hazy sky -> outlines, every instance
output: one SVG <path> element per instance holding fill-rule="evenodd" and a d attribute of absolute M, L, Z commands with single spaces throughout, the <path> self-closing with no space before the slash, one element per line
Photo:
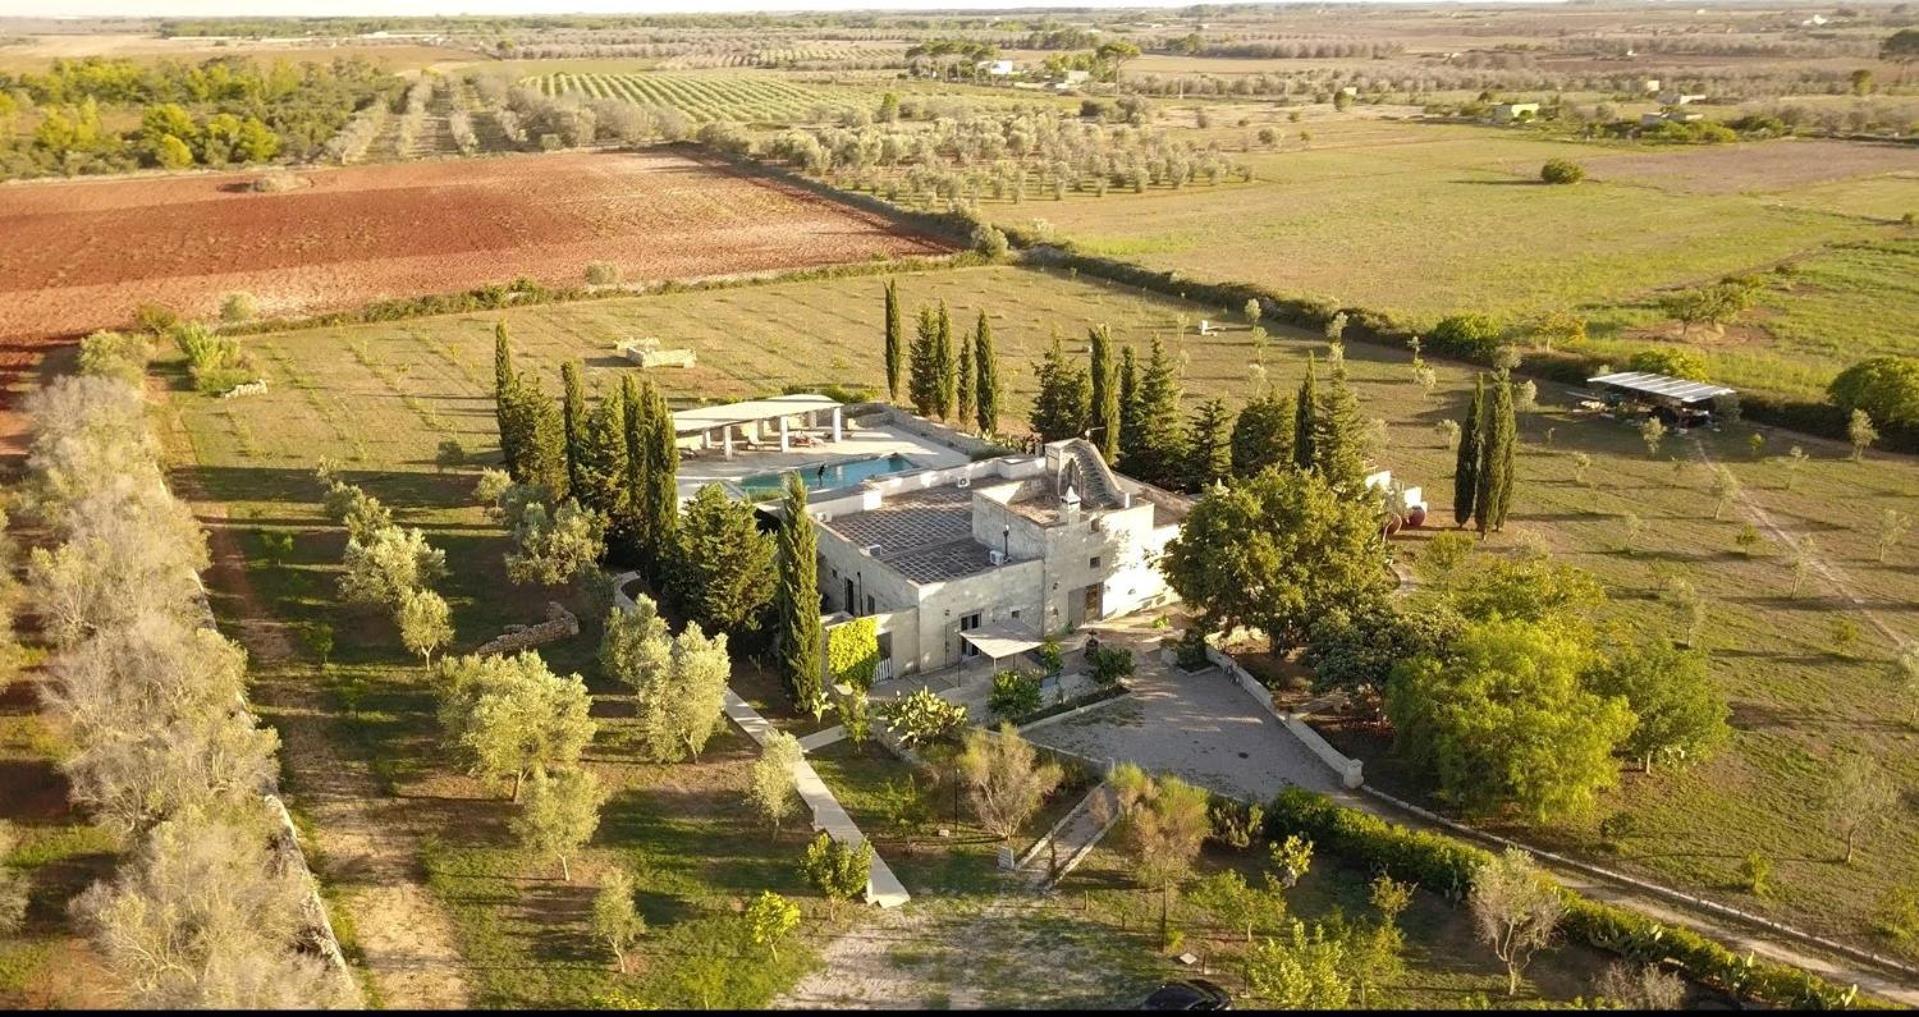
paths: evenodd
<path fill-rule="evenodd" d="M 888 0 L 879 4 L 854 0 L 36 0 L 0 0 L 0 16 L 183 16 L 242 15 L 257 16 L 621 13 L 878 9 L 883 10 L 925 10 L 1152 6 L 1148 3 L 1110 0 Z"/>

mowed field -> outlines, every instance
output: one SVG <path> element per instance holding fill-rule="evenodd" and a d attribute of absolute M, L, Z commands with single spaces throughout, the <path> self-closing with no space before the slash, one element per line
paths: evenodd
<path fill-rule="evenodd" d="M 144 302 L 159 302 L 187 315 L 211 315 L 226 292 L 252 292 L 265 315 L 286 315 L 356 306 L 372 300 L 463 289 L 525 276 L 548 284 L 578 284 L 589 261 L 613 262 L 630 281 L 770 270 L 944 250 L 936 240 L 900 234 L 891 223 L 794 190 L 669 152 L 564 154 L 305 171 L 310 186 L 270 195 L 248 189 L 255 175 L 209 175 L 0 187 L 0 340 L 30 340 L 120 325 Z"/>
<path fill-rule="evenodd" d="M 1545 309 L 1567 309 L 1587 317 L 1595 339 L 1632 339 L 1621 351 L 1677 336 L 1649 305 L 1657 291 L 1825 254 L 1830 245 L 1893 242 L 1912 233 L 1897 220 L 1919 206 L 1919 152 L 1903 146 L 1793 140 L 1722 147 L 1654 149 L 1566 142 L 1487 128 L 1316 116 L 1284 124 L 1280 152 L 1239 155 L 1257 174 L 1252 183 L 1110 195 L 1070 194 L 1061 202 L 986 203 L 987 214 L 1021 226 L 1040 219 L 1087 251 L 1205 280 L 1251 282 L 1290 295 L 1326 298 L 1387 313 L 1420 329 L 1451 313 L 1479 311 L 1516 322 Z M 1912 288 L 1847 277 L 1838 291 L 1872 310 L 1808 340 L 1803 334 L 1748 330 L 1704 346 L 1720 381 L 1801 395 L 1815 392 L 1861 348 L 1883 348 L 1887 333 L 1910 350 L 1911 337 L 1886 326 L 1919 313 Z M 1590 179 L 1575 187 L 1538 184 L 1538 168 L 1548 158 L 1569 158 L 1585 165 Z M 1218 116 L 1208 135 L 1236 149 L 1250 132 Z M 1761 300 L 1788 315 L 1789 294 Z M 1814 296 L 1834 291 L 1830 277 L 1803 292 Z M 1919 268 L 1907 257 L 1893 275 Z"/>
<path fill-rule="evenodd" d="M 1701 765 L 1646 777 L 1630 772 L 1604 809 L 1632 812 L 1639 830 L 1614 853 L 1600 846 L 1593 821 L 1528 835 L 1633 871 L 1855 940 L 1870 940 L 1870 914 L 1887 888 L 1919 871 L 1919 732 L 1907 724 L 1890 663 L 1895 635 L 1912 638 L 1919 595 L 1919 549 L 1899 545 L 1881 562 L 1875 546 L 1882 511 L 1919 507 L 1919 464 L 1889 456 L 1852 464 L 1840 446 L 1767 430 L 1764 455 L 1751 455 L 1745 426 L 1668 441 L 1654 458 L 1629 426 L 1571 414 L 1566 392 L 1547 390 L 1542 411 L 1524 415 L 1515 523 L 1485 546 L 1501 554 L 1533 540 L 1604 579 L 1614 598 L 1608 614 L 1646 639 L 1675 636 L 1680 612 L 1658 597 L 1672 576 L 1689 580 L 1705 598 L 1714 673 L 1731 702 L 1736 735 L 1729 749 Z M 304 472 L 326 455 L 356 474 L 385 474 L 375 490 L 402 509 L 436 511 L 462 503 L 469 478 L 433 474 L 436 443 L 450 435 L 484 458 L 494 446 L 490 385 L 493 315 L 458 315 L 399 323 L 287 333 L 247 339 L 273 386 L 273 398 L 217 401 L 186 393 L 177 396 L 199 474 L 213 494 L 242 502 L 240 519 L 312 519 L 318 491 Z M 541 368 L 553 394 L 561 359 L 583 358 L 592 387 L 602 389 L 626 369 L 610 356 L 615 338 L 647 334 L 698 352 L 698 368 L 656 374 L 674 397 L 738 398 L 794 384 L 881 384 L 881 279 L 848 277 L 519 309 L 505 313 L 522 368 Z M 1221 311 L 1061 274 L 998 266 L 899 275 L 904 310 L 944 297 L 962 331 L 985 309 L 994 325 L 1016 427 L 1035 390 L 1033 367 L 1055 327 L 1081 352 L 1087 324 L 1109 322 L 1120 340 L 1140 345 L 1161 334 L 1185 361 L 1188 400 L 1218 395 L 1237 405 L 1257 378 L 1251 332 L 1241 325 L 1204 338 L 1179 329 Z M 1439 362 L 1440 388 L 1423 398 L 1402 352 L 1353 343 L 1346 362 L 1369 413 L 1388 422 L 1379 463 L 1427 491 L 1436 519 L 1447 519 L 1452 454 L 1435 425 L 1461 414 L 1471 372 Z M 1905 797 L 1851 868 L 1842 868 L 1822 806 L 1831 759 L 1854 745 L 1890 766 Z M 1325 355 L 1323 340 L 1278 334 L 1262 356 L 1271 383 L 1294 386 L 1309 350 Z M 1736 869 L 1755 850 L 1775 862 L 1776 894 L 1760 901 L 1737 889 Z M 1747 499 L 1715 518 L 1708 458 L 1731 466 Z M 1418 796 L 1421 777 L 1398 770 L 1370 743 L 1368 774 L 1388 788 Z M 1794 597 L 1791 559 L 1805 540 L 1821 567 Z M 463 643 L 478 636 L 466 619 L 497 610 L 482 598 L 454 603 Z M 1766 538 L 1749 557 L 1733 541 L 1749 520 Z M 1811 457 L 1794 478 L 1780 457 L 1796 443 Z M 1574 480 L 1575 452 L 1592 457 L 1586 484 Z M 1859 630 L 1850 646 L 1834 639 L 1841 618 Z M 1630 516 L 1643 530 L 1629 552 L 1624 544 Z M 1416 553 L 1418 534 L 1398 549 Z"/>

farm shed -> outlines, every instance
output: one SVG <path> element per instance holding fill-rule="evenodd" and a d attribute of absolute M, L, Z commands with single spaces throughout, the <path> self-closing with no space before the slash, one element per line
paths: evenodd
<path fill-rule="evenodd" d="M 1712 415 L 1706 405 L 1719 398 L 1736 394 L 1735 389 L 1710 383 L 1647 372 L 1616 372 L 1587 379 L 1588 384 L 1612 405 L 1642 408 L 1673 424 L 1710 421 Z"/>

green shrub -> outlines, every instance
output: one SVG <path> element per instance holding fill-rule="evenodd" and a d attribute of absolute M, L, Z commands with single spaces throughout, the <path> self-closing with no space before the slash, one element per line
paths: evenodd
<path fill-rule="evenodd" d="M 120 378 L 137 384 L 144 374 L 152 350 L 147 337 L 141 334 L 106 331 L 98 331 L 81 339 L 78 365 L 82 374 Z"/>
<path fill-rule="evenodd" d="M 1540 172 L 1540 179 L 1547 184 L 1573 184 L 1583 180 L 1585 173 L 1583 167 L 1569 160 L 1555 158 L 1544 163 Z"/>
<path fill-rule="evenodd" d="M 249 293 L 241 291 L 227 294 L 222 303 L 220 311 L 221 321 L 228 323 L 242 323 L 254 318 L 258 311 L 256 299 Z"/>
<path fill-rule="evenodd" d="M 1834 404 L 1845 413 L 1863 409 L 1876 423 L 1919 424 L 1919 358 L 1886 356 L 1868 359 L 1852 365 L 1835 377 L 1828 387 L 1828 393 Z"/>
<path fill-rule="evenodd" d="M 1446 317 L 1437 324 L 1428 336 L 1428 349 L 1435 353 L 1453 356 L 1488 364 L 1504 343 L 1504 330 L 1496 320 L 1485 314 L 1470 313 Z"/>
<path fill-rule="evenodd" d="M 1658 346 L 1643 349 L 1633 354 L 1626 367 L 1631 371 L 1652 373 L 1698 381 L 1707 380 L 1708 368 L 1704 357 L 1697 350 L 1676 346 Z"/>
<path fill-rule="evenodd" d="M 861 617 L 835 626 L 827 631 L 827 667 L 835 682 L 845 683 L 859 690 L 871 689 L 879 661 L 876 621 L 870 617 Z"/>
<path fill-rule="evenodd" d="M 1048 636 L 1034 652 L 1045 674 L 1050 677 L 1059 675 L 1064 667 L 1064 652 L 1057 639 Z"/>
<path fill-rule="evenodd" d="M 1132 675 L 1136 666 L 1135 655 L 1131 650 L 1124 647 L 1102 645 L 1093 649 L 1088 655 L 1088 661 L 1093 679 L 1102 687 L 1109 687 Z"/>
<path fill-rule="evenodd" d="M 176 345 L 187 358 L 195 389 L 203 393 L 215 394 L 227 391 L 254 378 L 249 358 L 237 339 L 215 335 L 199 323 L 188 322 L 172 328 L 172 336 Z"/>
<path fill-rule="evenodd" d="M 610 262 L 600 261 L 595 261 L 587 264 L 584 275 L 586 281 L 589 285 L 600 286 L 614 285 L 620 282 L 621 274 L 619 268 Z"/>
<path fill-rule="evenodd" d="M 999 718 L 1015 722 L 1038 711 L 1041 706 L 1041 679 L 1038 675 L 1018 670 L 1006 670 L 995 674 L 988 702 L 989 709 Z"/>
<path fill-rule="evenodd" d="M 1185 630 L 1175 647 L 1175 655 L 1178 666 L 1189 671 L 1200 670 L 1210 665 L 1204 633 L 1196 627 Z"/>

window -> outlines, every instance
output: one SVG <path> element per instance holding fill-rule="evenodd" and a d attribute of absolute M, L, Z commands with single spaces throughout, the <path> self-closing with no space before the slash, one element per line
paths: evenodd
<path fill-rule="evenodd" d="M 1102 557 L 1098 556 L 1092 556 L 1089 561 L 1089 568 L 1097 570 L 1102 567 Z"/>

